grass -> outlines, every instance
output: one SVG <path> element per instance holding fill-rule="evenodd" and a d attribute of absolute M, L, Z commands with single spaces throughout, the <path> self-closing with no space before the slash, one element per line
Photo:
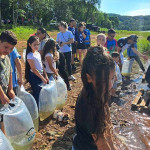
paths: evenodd
<path fill-rule="evenodd" d="M 116 30 L 117 34 L 116 33 L 116 38 L 117 40 L 122 37 L 126 37 L 132 34 L 134 34 L 138 35 L 139 39 L 138 37 L 138 49 L 140 52 L 144 52 L 150 49 L 150 46 L 148 45 L 148 41 L 146 40 L 147 38 L 150 34 L 150 32 L 131 31 L 121 30 Z M 11 30 L 16 34 L 18 41 L 27 41 L 28 37 L 29 39 L 30 34 L 31 34 L 35 33 L 38 27 L 28 26 L 18 26 L 16 27 L 11 28 L 13 29 L 9 29 Z M 46 28 L 50 36 L 51 35 L 55 40 L 58 32 L 58 30 L 53 30 L 53 29 L 49 27 L 47 28 Z M 97 38 L 95 38 L 98 33 L 92 31 L 91 34 L 95 37 L 92 40 L 92 45 L 95 45 L 96 44 L 96 40 L 95 39 Z M 109 30 L 105 28 L 101 28 L 101 31 L 105 31 L 107 34 L 107 30 Z M 0 29 L 0 33 L 1 32 L 5 29 Z M 126 53 L 125 54 L 126 56 Z"/>

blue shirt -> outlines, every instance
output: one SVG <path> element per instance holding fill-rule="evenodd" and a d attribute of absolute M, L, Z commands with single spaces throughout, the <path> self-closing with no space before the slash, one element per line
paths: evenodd
<path fill-rule="evenodd" d="M 82 34 L 82 32 L 77 32 L 76 39 L 77 42 L 83 44 L 81 43 L 85 43 L 85 40 Z M 85 36 L 87 34 L 85 30 L 84 31 Z"/>
<path fill-rule="evenodd" d="M 127 54 L 129 57 L 132 56 L 136 56 L 138 55 L 134 53 L 132 49 L 133 47 L 137 49 L 137 43 L 134 43 L 134 44 L 130 46 L 127 50 Z"/>
<path fill-rule="evenodd" d="M 89 29 L 85 29 L 86 33 L 86 36 L 85 41 L 89 41 L 84 43 L 87 45 L 90 45 L 90 36 L 91 34 Z"/>
<path fill-rule="evenodd" d="M 57 35 L 57 37 L 56 42 L 60 43 L 61 42 L 67 42 L 71 39 L 74 39 L 74 37 L 71 31 L 66 31 L 65 33 L 59 32 Z M 60 51 L 63 53 L 67 52 L 71 52 L 72 51 L 71 44 L 66 45 L 68 44 L 65 45 L 61 47 L 60 46 Z"/>
<path fill-rule="evenodd" d="M 12 68 L 12 74 L 13 88 L 14 88 L 18 86 L 17 77 L 17 72 L 16 68 L 15 61 L 17 58 L 21 59 L 21 57 L 18 52 L 16 48 L 14 48 L 12 52 L 10 54 L 10 60 Z"/>
<path fill-rule="evenodd" d="M 71 31 L 74 37 L 74 40 L 77 40 L 75 39 L 77 32 L 76 28 L 72 27 L 71 28 L 69 25 L 68 30 Z"/>

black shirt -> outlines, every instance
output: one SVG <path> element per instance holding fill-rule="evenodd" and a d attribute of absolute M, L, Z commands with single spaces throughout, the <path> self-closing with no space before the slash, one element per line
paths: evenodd
<path fill-rule="evenodd" d="M 75 114 L 76 132 L 77 134 L 74 139 L 73 144 L 75 150 L 98 150 L 98 149 L 93 139 L 92 134 L 94 134 L 94 133 L 96 118 L 94 114 L 95 113 L 92 105 L 88 104 L 86 100 L 82 97 L 84 96 L 79 95 L 76 105 Z"/>
<path fill-rule="evenodd" d="M 127 41 L 128 43 L 127 37 L 123 37 L 119 39 L 117 43 L 120 48 L 121 48 L 127 44 L 128 44 Z"/>

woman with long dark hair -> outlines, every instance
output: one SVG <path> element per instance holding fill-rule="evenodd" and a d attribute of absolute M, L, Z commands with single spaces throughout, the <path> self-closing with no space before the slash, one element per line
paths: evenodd
<path fill-rule="evenodd" d="M 57 62 L 59 58 L 59 54 L 56 49 L 56 44 L 54 40 L 49 39 L 46 43 L 43 49 L 42 60 L 44 63 L 45 70 L 48 76 L 48 77 L 56 75 L 55 76 L 57 77 L 58 76 L 58 72 L 56 68 L 56 60 Z"/>
<path fill-rule="evenodd" d="M 45 72 L 44 68 L 43 67 L 40 53 L 38 51 L 39 42 L 39 38 L 35 36 L 31 36 L 28 40 L 27 42 L 26 57 L 26 61 L 25 76 L 26 80 L 30 83 L 33 93 L 33 95 L 37 103 L 37 105 L 39 104 L 38 99 L 39 101 L 39 95 L 41 88 L 39 85 L 40 84 L 43 82 L 45 84 L 46 84 L 50 81 L 49 80 L 46 73 Z"/>
<path fill-rule="evenodd" d="M 83 84 L 83 88 L 80 95 L 79 96 L 76 105 L 75 114 L 76 132 L 77 134 L 74 139 L 73 144 L 73 149 L 78 150 L 112 150 L 116 149 L 113 143 L 113 141 L 111 131 L 111 125 L 109 107 L 108 102 L 110 97 L 109 93 L 113 85 L 115 77 L 115 66 L 114 62 L 111 57 L 105 52 L 104 47 L 100 46 L 100 47 L 96 46 L 98 47 L 90 47 L 83 61 L 81 75 L 82 80 Z"/>
<path fill-rule="evenodd" d="M 45 28 L 40 27 L 37 31 L 36 36 L 38 37 L 40 42 L 38 50 L 40 53 L 41 54 L 42 54 L 45 43 L 50 39 L 54 39 L 50 37 L 47 32 Z"/>

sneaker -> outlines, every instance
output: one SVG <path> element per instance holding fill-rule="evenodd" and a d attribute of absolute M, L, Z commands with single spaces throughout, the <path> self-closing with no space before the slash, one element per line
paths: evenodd
<path fill-rule="evenodd" d="M 73 90 L 72 89 L 70 85 L 67 87 L 68 92 L 69 91 Z"/>
<path fill-rule="evenodd" d="M 79 59 L 78 58 L 74 58 L 75 63 L 76 62 L 79 62 Z"/>
<path fill-rule="evenodd" d="M 76 67 L 74 63 L 72 66 L 72 71 L 76 71 Z"/>
<path fill-rule="evenodd" d="M 77 79 L 72 75 L 71 75 L 67 78 L 70 80 L 75 81 Z"/>

